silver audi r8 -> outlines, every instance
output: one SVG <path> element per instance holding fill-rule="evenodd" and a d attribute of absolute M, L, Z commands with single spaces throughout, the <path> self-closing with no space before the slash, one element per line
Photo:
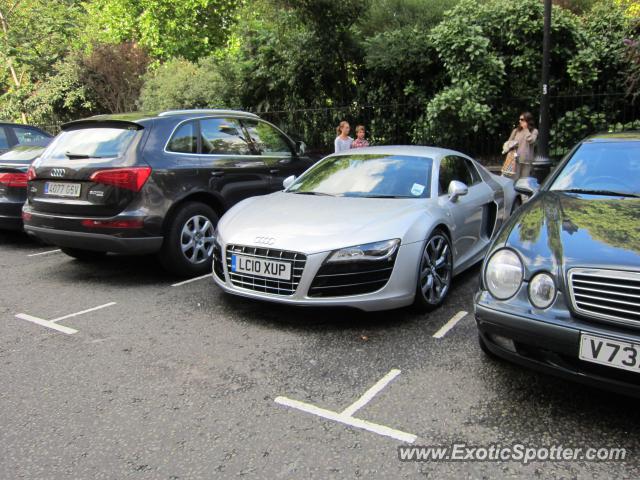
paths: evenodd
<path fill-rule="evenodd" d="M 470 157 L 455 151 L 431 147 L 390 146 L 365 148 L 328 156 L 307 170 L 298 178 L 288 177 L 284 183 L 285 191 L 244 200 L 228 211 L 219 221 L 213 251 L 213 278 L 223 290 L 236 295 L 295 305 L 353 307 L 367 311 L 391 309 L 413 304 L 421 310 L 430 310 L 442 304 L 450 289 L 453 277 L 481 260 L 493 234 L 510 214 L 517 201 L 512 181 L 492 174 Z"/>

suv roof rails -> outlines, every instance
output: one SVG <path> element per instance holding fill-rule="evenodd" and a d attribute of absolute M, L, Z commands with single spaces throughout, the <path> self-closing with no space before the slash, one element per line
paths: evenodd
<path fill-rule="evenodd" d="M 162 117 L 165 116 L 185 114 L 189 114 L 208 113 L 215 114 L 236 115 L 240 115 L 252 117 L 259 118 L 258 115 L 248 112 L 238 110 L 222 109 L 181 109 L 177 110 L 173 110 L 163 111 L 157 115 Z"/>

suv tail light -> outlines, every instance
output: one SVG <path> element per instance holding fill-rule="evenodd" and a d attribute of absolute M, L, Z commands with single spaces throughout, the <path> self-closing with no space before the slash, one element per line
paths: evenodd
<path fill-rule="evenodd" d="M 130 229 L 138 229 L 144 227 L 144 221 L 141 219 L 132 219 L 124 220 L 126 219 L 114 220 L 96 220 L 86 219 L 81 222 L 83 227 L 90 228 L 107 228 Z"/>
<path fill-rule="evenodd" d="M 0 173 L 0 183 L 9 187 L 20 187 L 27 188 L 27 173 Z"/>
<path fill-rule="evenodd" d="M 149 177 L 152 171 L 151 167 L 134 167 L 130 168 L 125 168 L 104 170 L 96 171 L 90 176 L 90 180 L 96 183 L 115 186 L 121 188 L 137 192 L 141 189 Z"/>

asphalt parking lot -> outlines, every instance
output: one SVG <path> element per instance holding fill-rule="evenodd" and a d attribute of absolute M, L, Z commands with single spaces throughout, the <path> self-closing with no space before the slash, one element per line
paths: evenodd
<path fill-rule="evenodd" d="M 82 263 L 18 234 L 0 232 L 0 446 L 0 479 L 53 479 L 340 478 L 613 478 L 640 477 L 639 447 L 640 414 L 635 400 L 572 384 L 486 358 L 478 347 L 471 300 L 479 271 L 477 267 L 457 278 L 445 307 L 427 316 L 405 310 L 373 314 L 350 311 L 294 309 L 225 296 L 208 277 L 183 284 L 162 271 L 153 257 L 110 256 L 100 262 Z M 624 462 L 536 462 L 526 465 L 515 462 L 400 462 L 397 448 L 409 437 L 414 445 L 446 445 L 460 441 L 470 445 L 511 444 L 626 447 L 629 454 Z"/>

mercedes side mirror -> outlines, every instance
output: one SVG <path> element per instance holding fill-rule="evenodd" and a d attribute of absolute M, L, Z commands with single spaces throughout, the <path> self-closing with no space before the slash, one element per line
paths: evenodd
<path fill-rule="evenodd" d="M 304 156 L 306 152 L 306 144 L 302 141 L 297 141 L 296 144 L 296 151 L 298 156 Z"/>
<path fill-rule="evenodd" d="M 284 189 L 288 189 L 294 182 L 296 180 L 296 176 L 294 175 L 292 175 L 284 179 L 283 184 Z"/>
<path fill-rule="evenodd" d="M 540 186 L 537 180 L 533 177 L 526 177 L 518 180 L 515 184 L 515 190 L 519 193 L 531 197 L 538 193 Z"/>
<path fill-rule="evenodd" d="M 449 183 L 448 192 L 449 198 L 451 202 L 456 202 L 458 198 L 462 196 L 467 195 L 468 189 L 467 185 L 459 181 L 454 180 Z"/>

